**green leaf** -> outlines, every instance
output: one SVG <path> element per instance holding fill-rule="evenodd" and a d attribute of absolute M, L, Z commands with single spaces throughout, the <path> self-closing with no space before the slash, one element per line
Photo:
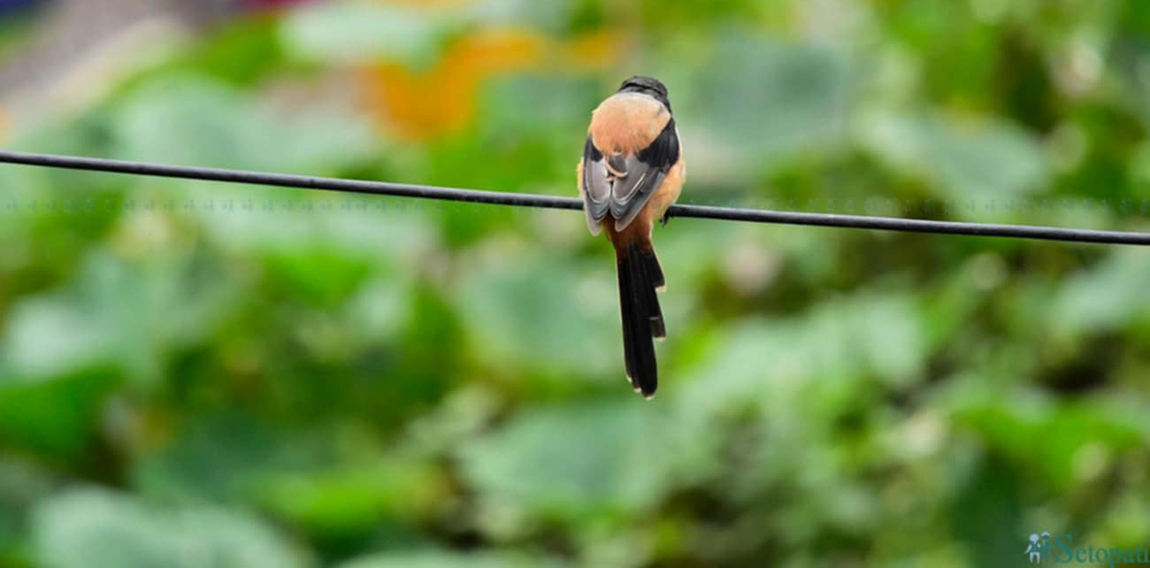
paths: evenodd
<path fill-rule="evenodd" d="M 151 162 L 296 173 L 317 174 L 357 163 L 374 150 L 375 135 L 362 120 L 355 120 L 345 111 L 330 110 L 322 107 L 284 117 L 275 115 L 253 98 L 217 81 L 190 74 L 159 75 L 118 102 L 111 121 L 117 157 Z M 197 187 L 196 182 L 180 182 L 186 187 Z M 178 183 L 168 180 L 167 185 Z"/>
<path fill-rule="evenodd" d="M 110 362 L 111 340 L 106 332 L 101 332 L 97 322 L 73 302 L 57 297 L 26 298 L 14 309 L 5 334 L 6 340 L 2 347 L 4 357 L 13 371 L 23 375 L 40 376 L 50 376 Z"/>
<path fill-rule="evenodd" d="M 574 15 L 578 2 L 574 0 L 555 0 L 547 2 L 539 2 L 532 0 L 477 0 L 467 4 L 464 10 L 470 20 L 479 25 L 496 27 L 505 26 L 521 26 L 553 32 L 566 31 Z"/>
<path fill-rule="evenodd" d="M 729 404 L 761 404 L 786 409 L 791 403 L 784 393 L 801 391 L 801 383 L 823 379 L 843 381 L 872 376 L 889 385 L 903 385 L 919 377 L 925 365 L 927 354 L 925 330 L 913 303 L 906 296 L 860 295 L 851 298 L 828 301 L 800 317 L 778 320 L 750 319 L 729 329 L 709 360 L 704 361 L 690 374 L 695 378 L 683 387 L 683 402 L 703 413 L 705 408 L 721 408 Z"/>
<path fill-rule="evenodd" d="M 228 282 L 219 280 L 189 257 L 148 258 L 145 262 L 132 262 L 97 251 L 87 258 L 69 287 L 58 292 L 26 298 L 14 308 L 0 353 L 17 374 L 35 377 L 45 377 L 97 367 L 117 366 L 140 384 L 156 381 L 163 368 L 165 350 L 204 338 L 216 323 L 216 317 L 228 308 L 232 292 Z"/>
<path fill-rule="evenodd" d="M 993 390 L 962 393 L 950 403 L 958 423 L 974 429 L 986 443 L 1019 467 L 1025 467 L 1028 477 L 1048 484 L 1060 493 L 1071 490 L 1076 484 L 1089 479 L 1089 469 L 1095 465 L 1082 462 L 1091 456 L 1082 452 L 1102 450 L 1103 456 L 1117 454 L 1143 444 L 1150 429 L 1150 422 L 1140 417 L 1121 401 L 1056 401 L 1012 394 L 1007 396 Z"/>
<path fill-rule="evenodd" d="M 589 514 L 615 511 L 636 512 L 652 506 L 668 491 L 671 479 L 668 431 L 668 425 L 654 407 L 629 401 L 616 404 L 584 404 L 524 411 L 498 430 L 466 445 L 461 451 L 464 476 L 483 496 L 494 504 L 526 509 L 542 515 L 570 519 Z"/>
<path fill-rule="evenodd" d="M 1080 333 L 1096 333 L 1121 329 L 1132 322 L 1150 315 L 1150 303 L 1145 299 L 1150 286 L 1150 258 L 1142 251 L 1131 249 L 1117 249 L 1097 265 L 1070 278 L 1061 288 L 1050 307 L 1048 328 L 1062 335 L 1072 335 Z"/>
<path fill-rule="evenodd" d="M 432 514 L 446 492 L 445 482 L 436 469 L 427 464 L 409 460 L 387 459 L 373 465 L 346 466 L 320 472 L 289 474 L 271 474 L 261 481 L 257 490 L 259 502 L 268 510 L 322 536 L 364 536 L 377 529 L 382 521 L 397 519 L 421 519 Z"/>
<path fill-rule="evenodd" d="M 79 461 L 91 456 L 91 445 L 99 428 L 100 409 L 105 398 L 115 383 L 115 375 L 105 370 L 91 370 L 34 382 L 12 378 L 0 379 L 0 442 L 35 452 L 53 459 L 67 461 Z"/>
<path fill-rule="evenodd" d="M 171 444 L 159 451 L 142 458 L 133 475 L 143 492 L 169 500 L 192 502 L 203 500 L 245 502 L 259 495 L 267 476 L 315 470 L 332 459 L 331 451 L 320 446 L 314 439 L 301 432 L 276 429 L 239 413 L 221 413 L 191 420 Z"/>
<path fill-rule="evenodd" d="M 349 297 L 371 272 L 371 265 L 365 261 L 361 261 L 322 251 L 295 250 L 289 253 L 268 256 L 269 277 L 292 290 L 308 300 L 322 306 L 333 306 Z"/>
<path fill-rule="evenodd" d="M 414 552 L 394 552 L 378 554 L 354 560 L 341 564 L 339 568 L 502 568 L 559 567 L 561 563 L 538 556 L 509 552 L 481 551 L 470 552 L 466 554 L 435 551 L 416 551 Z"/>
<path fill-rule="evenodd" d="M 434 60 L 447 30 L 457 24 L 458 11 L 433 11 L 361 0 L 316 4 L 294 12 L 282 22 L 281 32 L 287 51 L 299 57 L 327 63 L 358 63 L 388 59 L 425 64 Z"/>
<path fill-rule="evenodd" d="M 840 144 L 846 129 L 848 98 L 852 89 L 848 61 L 841 53 L 817 47 L 786 43 L 733 33 L 720 38 L 712 60 L 690 83 L 697 86 L 678 95 L 676 116 L 682 116 L 682 131 L 689 134 L 687 140 L 704 141 L 690 146 L 703 158 L 691 161 L 693 169 L 703 169 L 703 177 L 711 177 L 713 167 L 727 172 L 723 176 L 730 176 L 729 168 L 756 173 L 758 169 L 812 148 L 823 148 Z"/>
<path fill-rule="evenodd" d="M 537 259 L 527 255 L 516 255 L 514 263 L 488 262 L 476 267 L 466 279 L 468 285 L 460 289 L 457 297 L 460 316 L 476 346 L 476 355 L 489 364 L 505 368 L 510 365 L 534 370 L 571 373 L 583 376 L 621 368 L 621 358 L 603 357 L 603 353 L 618 353 L 618 322 L 615 286 L 609 271 L 580 271 L 569 262 Z"/>
<path fill-rule="evenodd" d="M 128 496 L 100 490 L 73 490 L 62 493 L 43 503 L 36 512 L 34 524 L 35 546 L 39 561 L 48 568 L 153 568 L 159 566 L 174 568 L 211 566 L 217 568 L 288 568 L 304 566 L 304 562 L 285 539 L 260 522 L 237 513 L 213 509 L 167 509 L 151 507 Z"/>
<path fill-rule="evenodd" d="M 1043 188 L 1049 174 L 1048 164 L 1037 139 L 1030 133 L 1001 119 L 970 119 L 962 121 L 939 115 L 901 115 L 893 113 L 874 113 L 863 118 L 861 136 L 864 145 L 895 168 L 938 184 L 941 195 L 961 205 L 971 199 L 999 199 L 997 211 L 1007 210 L 1006 200 L 1032 193 Z M 982 212 L 984 203 L 974 211 Z"/>

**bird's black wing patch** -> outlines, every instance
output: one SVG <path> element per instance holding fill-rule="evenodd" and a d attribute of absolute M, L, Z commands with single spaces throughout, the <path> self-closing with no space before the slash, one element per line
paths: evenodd
<path fill-rule="evenodd" d="M 651 145 L 639 152 L 638 159 L 654 168 L 664 169 L 664 173 L 680 159 L 680 145 L 675 120 L 671 118 L 661 133 Z"/>
<path fill-rule="evenodd" d="M 611 214 L 616 220 L 616 229 L 621 230 L 627 227 L 642 209 L 656 189 L 660 187 L 670 169 L 680 160 L 680 145 L 675 120 L 671 118 L 657 138 L 646 148 L 627 160 L 628 167 L 625 177 L 619 178 L 612 187 L 610 206 Z"/>

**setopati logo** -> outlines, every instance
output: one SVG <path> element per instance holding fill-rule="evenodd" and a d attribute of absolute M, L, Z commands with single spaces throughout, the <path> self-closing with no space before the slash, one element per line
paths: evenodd
<path fill-rule="evenodd" d="M 1052 564 L 1065 564 L 1098 565 L 1114 568 L 1119 565 L 1150 564 L 1150 548 L 1142 546 L 1134 547 L 1096 547 L 1092 545 L 1075 544 L 1073 535 L 1067 533 L 1052 536 L 1048 531 L 1040 534 L 1030 534 L 1024 554 L 1031 565 Z"/>
<path fill-rule="evenodd" d="M 1029 543 L 1025 552 L 1030 564 L 1040 564 L 1044 559 L 1048 559 L 1050 555 L 1050 532 L 1044 532 L 1040 535 L 1036 534 L 1031 534 L 1029 538 Z"/>

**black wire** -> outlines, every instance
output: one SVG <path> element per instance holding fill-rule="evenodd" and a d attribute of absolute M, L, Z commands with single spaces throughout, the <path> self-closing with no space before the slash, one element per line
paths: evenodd
<path fill-rule="evenodd" d="M 0 151 L 0 162 L 45 167 L 162 177 L 346 192 L 528 207 L 582 210 L 582 201 L 576 198 L 452 188 L 410 184 L 340 179 L 210 168 L 181 166 L 69 156 Z M 833 214 L 792 212 L 692 205 L 674 205 L 668 211 L 668 217 L 687 217 L 781 224 L 868 229 L 907 232 L 1019 238 L 1105 244 L 1150 245 L 1150 233 L 1092 230 L 1054 227 L 974 223 Z"/>

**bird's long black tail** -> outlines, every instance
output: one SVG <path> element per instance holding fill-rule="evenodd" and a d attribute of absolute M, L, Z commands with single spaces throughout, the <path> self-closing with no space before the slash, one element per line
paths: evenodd
<path fill-rule="evenodd" d="M 657 367 L 653 339 L 666 337 L 665 326 L 657 296 L 657 289 L 661 289 L 665 284 L 663 273 L 657 258 L 649 243 L 631 243 L 616 248 L 618 278 L 627 376 L 636 391 L 649 398 L 654 395 L 657 388 Z"/>

